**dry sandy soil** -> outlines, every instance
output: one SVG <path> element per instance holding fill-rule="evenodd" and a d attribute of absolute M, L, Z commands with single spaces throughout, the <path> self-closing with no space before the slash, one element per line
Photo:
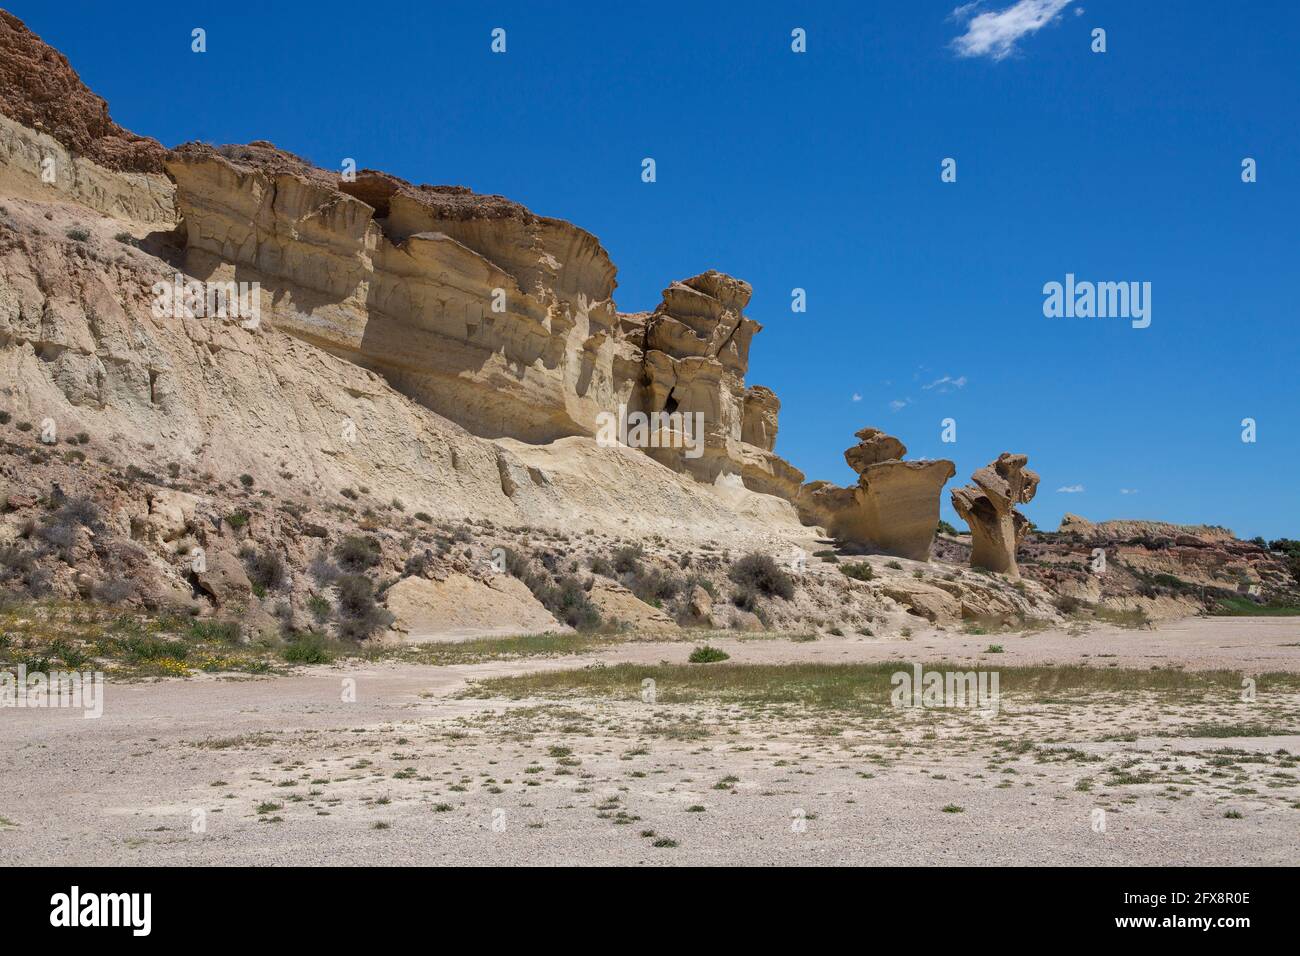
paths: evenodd
<path fill-rule="evenodd" d="M 1183 693 L 1102 690 L 1078 696 L 1006 694 L 993 720 L 963 710 L 828 710 L 796 703 L 733 698 L 673 700 L 673 688 L 661 678 L 657 704 L 626 694 L 475 686 L 479 680 L 565 671 L 579 681 L 620 662 L 682 664 L 692 643 L 617 643 L 585 655 L 449 666 L 348 662 L 271 678 L 193 678 L 110 686 L 103 718 L 87 721 L 74 711 L 3 710 L 0 864 L 655 864 L 1128 864 L 1293 865 L 1300 847 L 1300 693 L 1264 689 L 1248 704 L 1237 691 Z M 1300 620 L 1188 619 L 1153 630 L 1054 631 L 993 637 L 917 632 L 910 640 L 836 639 L 804 643 L 758 638 L 713 641 L 739 664 L 968 661 L 986 669 L 1052 662 L 1108 667 L 1300 672 Z M 341 699 L 348 679 L 355 681 L 356 703 Z M 1093 829 L 1097 808 L 1106 810 L 1104 832 Z M 994 640 L 1005 653 L 983 653 Z"/>

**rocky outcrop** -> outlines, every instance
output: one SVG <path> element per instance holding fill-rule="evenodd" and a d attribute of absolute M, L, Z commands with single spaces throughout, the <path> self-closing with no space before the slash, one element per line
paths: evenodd
<path fill-rule="evenodd" d="M 1138 539 L 1175 543 L 1181 539 L 1189 543 L 1202 544 L 1206 542 L 1232 543 L 1237 541 L 1231 530 L 1220 526 L 1196 525 L 1182 525 L 1156 521 L 1136 520 L 1109 520 L 1095 523 L 1078 515 L 1067 513 L 1063 516 L 1057 532 L 1064 535 L 1076 535 L 1085 540 L 1113 541 L 1117 540 Z"/>
<path fill-rule="evenodd" d="M 405 576 L 385 592 L 385 605 L 395 618 L 392 628 L 403 635 L 405 640 L 417 643 L 429 641 L 456 642 L 486 637 L 497 637 L 569 630 L 552 616 L 536 599 L 524 584 L 510 575 L 500 574 L 481 579 L 462 574 L 451 574 L 438 581 L 418 576 Z"/>
<path fill-rule="evenodd" d="M 1016 561 L 1016 550 L 1029 527 L 1028 519 L 1014 509 L 1017 504 L 1029 502 L 1035 496 L 1040 476 L 1026 468 L 1027 456 L 1002 453 L 995 462 L 976 471 L 972 477 L 975 484 L 954 490 L 951 495 L 952 504 L 958 515 L 971 527 L 972 541 L 971 565 L 1019 578 L 1019 571 Z"/>
<path fill-rule="evenodd" d="M 697 449 L 682 441 L 664 441 L 648 452 L 659 461 L 711 484 L 729 476 L 737 477 L 750 489 L 794 500 L 804 475 L 772 452 L 776 438 L 779 402 L 772 390 L 759 386 L 745 388 L 750 342 L 762 326 L 742 313 L 753 291 L 748 283 L 713 270 L 672 284 L 663 293 L 662 302 L 645 321 L 643 390 L 640 407 L 650 414 L 682 415 L 683 429 L 697 422 L 702 431 Z"/>
<path fill-rule="evenodd" d="M 833 536 L 913 560 L 927 560 L 939 519 L 939 495 L 945 482 L 955 474 L 955 464 L 949 460 L 902 461 L 907 448 L 897 439 L 871 427 L 855 433 L 860 442 L 845 452 L 846 463 L 860 474 L 856 488 L 842 488 L 823 482 L 812 482 L 802 488 L 796 502 L 802 518 L 808 523 L 824 526 Z"/>
<path fill-rule="evenodd" d="M 751 292 L 748 283 L 713 271 L 671 285 L 653 314 L 619 315 L 612 300 L 616 270 L 596 238 L 569 223 L 539 216 L 503 197 L 479 195 L 460 187 L 418 186 L 366 169 L 352 183 L 264 142 L 219 148 L 190 143 L 176 149 L 168 161 L 186 234 L 186 271 L 204 279 L 260 281 L 263 313 L 273 325 L 382 375 L 396 389 L 481 436 L 545 444 L 567 436 L 597 436 L 604 416 L 662 413 L 699 417 L 703 434 L 652 436 L 646 451 L 663 464 L 708 483 L 731 475 L 752 490 L 793 498 L 804 476 L 773 453 L 779 402 L 770 390 L 745 386 L 749 342 L 760 326 L 742 314 Z"/>
<path fill-rule="evenodd" d="M 109 170 L 160 174 L 166 150 L 155 140 L 134 134 L 112 122 L 106 101 L 86 88 L 65 56 L 35 36 L 18 18 L 0 9 L 0 112 L 24 127 L 47 135 L 74 154 L 84 157 Z"/>
<path fill-rule="evenodd" d="M 186 272 L 204 279 L 238 278 L 261 282 L 263 315 L 278 327 L 378 373 L 401 392 L 480 435 L 540 442 L 595 432 L 597 413 L 628 403 L 640 376 L 640 343 L 620 332 L 612 298 L 616 271 L 596 238 L 564 221 L 540 217 L 501 197 L 480 196 L 458 187 L 415 186 L 381 173 L 363 171 L 350 183 L 262 142 L 235 147 L 181 146 L 168 162 L 186 232 Z"/>
<path fill-rule="evenodd" d="M 156 141 L 130 133 L 110 120 L 107 104 L 84 85 L 65 57 L 35 36 L 17 18 L 0 9 L 0 195 L 45 200 L 71 200 L 108 216 L 140 223 L 171 225 L 174 221 L 173 186 L 162 174 L 166 150 Z"/>

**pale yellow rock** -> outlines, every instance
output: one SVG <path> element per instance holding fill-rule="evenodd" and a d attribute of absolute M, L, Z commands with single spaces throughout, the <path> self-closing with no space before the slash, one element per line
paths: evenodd
<path fill-rule="evenodd" d="M 158 174 L 109 170 L 84 157 L 75 156 L 47 134 L 27 128 L 0 113 L 0 195 L 44 201 L 65 201 L 74 202 L 116 219 L 163 228 L 175 224 L 174 186 L 166 177 Z"/>
<path fill-rule="evenodd" d="M 853 543 L 868 545 L 893 555 L 921 561 L 928 560 L 939 518 L 939 497 L 943 486 L 955 473 L 955 465 L 949 460 L 901 461 L 907 449 L 899 440 L 872 427 L 856 432 L 859 444 L 845 451 L 845 461 L 859 473 L 858 486 L 848 489 L 819 481 L 805 484 L 794 499 L 805 522 L 822 526 L 834 536 Z"/>
<path fill-rule="evenodd" d="M 197 509 L 202 499 L 194 495 L 174 490 L 151 486 L 148 491 L 149 523 L 156 534 L 164 541 L 174 540 L 184 534 L 193 524 Z"/>
<path fill-rule="evenodd" d="M 1026 468 L 1027 456 L 1002 453 L 995 462 L 976 471 L 972 477 L 974 485 L 956 489 L 951 494 L 952 505 L 958 514 L 971 527 L 972 539 L 971 565 L 1019 578 L 1019 570 L 1016 561 L 1016 549 L 1028 528 L 1028 520 L 1013 507 L 1017 504 L 1029 502 L 1034 497 L 1040 476 Z"/>
<path fill-rule="evenodd" d="M 638 599 L 629 589 L 614 581 L 599 576 L 594 579 L 589 595 L 592 602 L 599 610 L 603 619 L 607 622 L 633 628 L 673 629 L 676 625 L 672 618 L 662 611 Z"/>
<path fill-rule="evenodd" d="M 962 601 L 944 589 L 918 580 L 903 578 L 891 578 L 881 584 L 879 592 L 906 607 L 913 613 L 933 623 L 950 624 L 960 621 L 962 617 Z"/>
<path fill-rule="evenodd" d="M 402 632 L 409 642 L 454 642 L 483 637 L 497 637 L 571 630 L 556 620 L 536 599 L 522 582 L 507 574 L 498 574 L 486 579 L 477 579 L 466 575 L 452 574 L 442 582 L 414 576 L 404 578 L 386 591 L 385 606 L 396 618 L 392 629 Z"/>
<path fill-rule="evenodd" d="M 224 551 L 213 551 L 205 555 L 204 569 L 193 573 L 199 589 L 210 597 L 219 609 L 248 602 L 251 594 L 251 583 L 243 566 L 237 557 Z"/>

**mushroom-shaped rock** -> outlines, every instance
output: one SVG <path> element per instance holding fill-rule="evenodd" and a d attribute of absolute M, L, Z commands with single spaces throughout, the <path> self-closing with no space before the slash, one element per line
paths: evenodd
<path fill-rule="evenodd" d="M 896 438 L 872 427 L 856 432 L 859 443 L 845 452 L 845 460 L 859 475 L 857 487 L 844 489 L 818 481 L 804 486 L 796 502 L 804 521 L 824 526 L 832 534 L 847 541 L 873 546 L 888 553 L 916 560 L 927 561 L 939 518 L 939 496 L 945 482 L 955 474 L 954 462 L 947 460 L 901 461 L 907 448 Z"/>
<path fill-rule="evenodd" d="M 955 511 L 971 527 L 972 539 L 971 565 L 1019 578 L 1019 572 L 1016 560 L 1016 550 L 1029 525 L 1028 519 L 1015 510 L 1015 505 L 1029 502 L 1034 497 L 1040 479 L 1036 473 L 1026 468 L 1027 456 L 1002 453 L 995 462 L 976 471 L 972 477 L 974 485 L 955 489 L 950 496 Z"/>

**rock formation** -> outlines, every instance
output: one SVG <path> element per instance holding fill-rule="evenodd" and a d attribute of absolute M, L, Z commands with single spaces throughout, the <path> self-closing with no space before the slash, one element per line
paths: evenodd
<path fill-rule="evenodd" d="M 1019 578 L 1019 571 L 1016 561 L 1016 549 L 1029 527 L 1028 519 L 1015 510 L 1015 505 L 1029 502 L 1034 497 L 1039 481 L 1038 474 L 1026 468 L 1027 456 L 1002 453 L 995 462 L 976 471 L 972 477 L 974 485 L 955 489 L 951 494 L 951 501 L 959 516 L 970 526 L 972 535 L 971 565 Z"/>
<path fill-rule="evenodd" d="M 65 56 L 36 37 L 17 17 L 0 9 L 0 112 L 21 126 L 47 135 L 71 151 L 109 170 L 160 173 L 166 150 L 155 140 L 134 134 L 112 122 L 106 101 L 85 87 Z"/>
<path fill-rule="evenodd" d="M 478 195 L 460 187 L 414 185 L 365 169 L 349 182 L 261 141 L 244 146 L 183 145 L 171 153 L 165 168 L 176 183 L 176 200 L 186 234 L 185 271 L 203 279 L 259 281 L 263 307 L 274 326 L 380 374 L 396 389 L 483 437 L 538 443 L 598 434 L 602 416 L 673 412 L 703 417 L 702 451 L 685 455 L 678 435 L 654 436 L 648 452 L 663 464 L 712 484 L 725 475 L 753 490 L 794 497 L 803 475 L 772 453 L 779 403 L 771 390 L 745 387 L 749 342 L 759 325 L 742 314 L 751 292 L 749 284 L 714 271 L 671 284 L 653 314 L 618 314 L 612 298 L 617 271 L 594 236 L 564 221 L 542 217 L 503 197 Z"/>
<path fill-rule="evenodd" d="M 949 460 L 902 461 L 907 449 L 899 440 L 873 427 L 856 432 L 859 443 L 845 452 L 846 462 L 860 475 L 856 488 L 840 488 L 825 482 L 813 482 L 804 486 L 797 500 L 801 516 L 807 523 L 821 524 L 834 536 L 847 541 L 872 546 L 890 554 L 917 560 L 927 561 L 939 518 L 939 496 L 944 483 L 955 474 L 955 464 Z"/>
<path fill-rule="evenodd" d="M 380 374 L 396 389 L 481 436 L 539 442 L 595 432 L 597 413 L 629 402 L 641 376 L 639 343 L 621 333 L 611 296 L 616 283 L 614 266 L 594 236 L 561 220 L 540 217 L 501 197 L 476 195 L 460 187 L 414 186 L 384 174 L 363 170 L 349 183 L 265 142 L 217 149 L 196 143 L 179 147 L 165 166 L 177 185 L 177 203 L 186 232 L 185 272 L 203 279 L 247 279 L 261 283 L 263 310 L 277 327 Z"/>
<path fill-rule="evenodd" d="M 682 415 L 684 422 L 697 421 L 703 425 L 702 448 L 685 449 L 682 442 L 661 442 L 661 447 L 649 451 L 656 459 L 710 484 L 722 477 L 734 476 L 754 490 L 794 499 L 804 475 L 773 453 L 780 404 L 772 390 L 758 386 L 747 389 L 744 382 L 751 339 L 762 327 L 742 313 L 753 292 L 749 284 L 713 270 L 673 284 L 664 290 L 661 304 L 645 319 L 643 391 L 640 406 L 645 412 Z"/>

